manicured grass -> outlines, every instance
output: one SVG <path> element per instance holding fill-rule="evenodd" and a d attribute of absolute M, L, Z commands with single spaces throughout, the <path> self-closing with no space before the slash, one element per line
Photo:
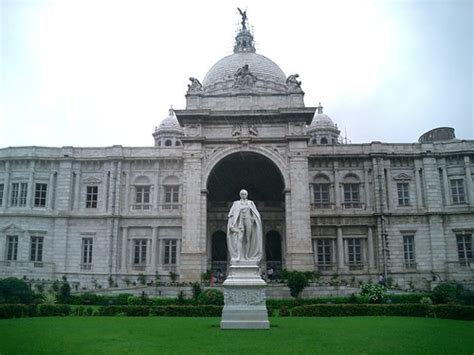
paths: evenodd
<path fill-rule="evenodd" d="M 284 354 L 292 353 L 323 354 L 472 354 L 474 350 L 474 322 L 449 320 L 401 317 L 351 317 L 329 318 L 271 318 L 271 330 L 219 330 L 219 318 L 112 317 L 52 317 L 50 318 L 28 318 L 0 320 L 0 351 L 1 355 L 12 354 L 96 354 L 103 353 L 168 354 L 172 353 L 193 354 L 206 354 L 239 353 L 248 355 L 261 353 Z"/>

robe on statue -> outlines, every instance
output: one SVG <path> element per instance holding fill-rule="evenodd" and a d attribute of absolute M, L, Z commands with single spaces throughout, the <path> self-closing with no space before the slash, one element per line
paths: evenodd
<path fill-rule="evenodd" d="M 231 258 L 231 264 L 240 261 L 253 261 L 258 264 L 262 257 L 262 224 L 260 215 L 253 201 L 247 200 L 240 200 L 234 202 L 228 216 L 227 239 L 228 248 Z"/>

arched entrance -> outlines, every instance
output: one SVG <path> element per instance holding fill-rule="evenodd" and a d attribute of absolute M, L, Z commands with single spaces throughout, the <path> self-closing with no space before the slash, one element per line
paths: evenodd
<path fill-rule="evenodd" d="M 226 233 L 222 231 L 217 231 L 212 234 L 211 241 L 211 258 L 212 262 L 211 269 L 214 272 L 221 272 L 225 275 L 227 268 L 227 263 L 228 255 L 227 248 Z"/>
<path fill-rule="evenodd" d="M 279 261 L 281 269 L 283 258 L 281 247 L 285 229 L 284 181 L 281 173 L 277 166 L 268 158 L 260 154 L 252 152 L 238 152 L 227 156 L 217 163 L 210 173 L 207 183 L 208 196 L 207 201 L 208 261 L 208 268 L 212 269 L 216 262 L 218 262 L 217 258 L 223 256 L 222 251 L 215 248 L 228 248 L 223 243 L 219 242 L 214 243 L 215 230 L 227 230 L 227 216 L 233 201 L 238 200 L 240 189 L 247 189 L 250 199 L 254 201 L 262 217 L 263 231 L 265 236 L 270 230 L 275 233 L 270 234 L 272 258 L 277 258 L 271 261 Z M 265 260 L 262 260 L 262 267 L 265 271 Z M 279 242 L 279 253 L 276 246 Z"/>
<path fill-rule="evenodd" d="M 271 230 L 266 234 L 265 239 L 265 255 L 267 272 L 267 276 L 271 279 L 278 277 L 279 272 L 282 270 L 282 239 L 280 233 L 274 230 Z M 271 269 L 270 273 L 267 271 Z"/>

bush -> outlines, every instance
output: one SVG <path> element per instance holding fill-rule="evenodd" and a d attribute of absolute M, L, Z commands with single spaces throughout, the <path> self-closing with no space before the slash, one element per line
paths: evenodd
<path fill-rule="evenodd" d="M 447 282 L 438 284 L 433 290 L 432 293 L 432 299 L 435 304 L 454 303 L 460 302 L 463 292 L 463 288 L 461 284 L 453 283 L 448 283 Z"/>
<path fill-rule="evenodd" d="M 438 305 L 432 306 L 433 314 L 434 318 L 440 318 L 460 320 L 474 320 L 474 306 L 467 306 L 448 304 L 450 305 Z"/>
<path fill-rule="evenodd" d="M 189 306 L 182 306 L 170 305 L 168 306 L 104 306 L 99 308 L 99 315 L 104 316 L 118 316 L 122 315 L 131 316 L 146 316 L 150 315 L 155 316 L 167 316 L 174 317 L 178 316 L 189 317 L 217 317 L 222 315 L 222 306 L 211 305 Z"/>
<path fill-rule="evenodd" d="M 63 304 L 67 304 L 70 303 L 71 299 L 71 288 L 68 282 L 66 277 L 64 276 L 63 278 L 63 282 L 59 289 L 58 298 L 59 302 Z"/>
<path fill-rule="evenodd" d="M 387 290 L 383 285 L 371 283 L 366 283 L 361 286 L 361 295 L 364 296 L 368 297 L 370 303 L 381 303 L 385 296 L 385 294 Z"/>
<path fill-rule="evenodd" d="M 202 289 L 200 284 L 196 282 L 197 283 L 193 283 L 192 288 L 193 299 L 196 300 L 197 300 L 202 292 Z"/>
<path fill-rule="evenodd" d="M 70 314 L 71 312 L 71 307 L 68 305 L 45 304 L 44 304 L 37 305 L 38 309 L 38 315 L 43 317 L 54 316 L 66 316 Z"/>
<path fill-rule="evenodd" d="M 37 315 L 35 314 L 30 314 L 33 313 L 29 310 L 29 306 L 21 304 L 3 304 L 1 305 L 0 306 L 0 319 L 14 318 L 18 318 L 32 316 Z M 35 307 L 37 306 L 32 306 Z"/>
<path fill-rule="evenodd" d="M 202 305 L 223 305 L 224 303 L 224 297 L 223 293 L 219 290 L 215 289 L 207 289 L 199 295 L 198 299 L 198 303 Z"/>
<path fill-rule="evenodd" d="M 301 293 L 304 289 L 304 288 L 308 286 L 309 282 L 309 281 L 305 273 L 297 271 L 293 271 L 288 273 L 287 280 L 287 284 L 290 290 L 290 293 L 292 297 L 297 298 Z"/>
<path fill-rule="evenodd" d="M 284 306 L 282 306 L 281 308 L 280 306 L 279 312 L 279 316 L 283 317 L 287 317 L 290 316 L 290 312 L 288 308 Z"/>
<path fill-rule="evenodd" d="M 433 303 L 430 297 L 423 297 L 420 301 L 421 304 L 426 304 L 431 305 Z"/>
<path fill-rule="evenodd" d="M 9 304 L 19 303 L 26 304 L 31 302 L 32 298 L 32 292 L 28 284 L 23 280 L 11 277 L 10 278 L 0 279 L 0 303 L 11 303 Z"/>

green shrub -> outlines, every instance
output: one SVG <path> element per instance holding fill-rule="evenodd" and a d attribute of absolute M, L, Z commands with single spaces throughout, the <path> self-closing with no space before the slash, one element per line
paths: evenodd
<path fill-rule="evenodd" d="M 0 303 L 7 303 L 11 304 L 18 303 L 26 304 L 31 302 L 32 298 L 32 292 L 28 284 L 23 280 L 13 277 L 9 277 L 11 278 L 0 279 Z"/>
<path fill-rule="evenodd" d="M 181 316 L 186 317 L 214 317 L 221 316 L 222 312 L 222 306 L 211 305 L 187 306 L 167 305 L 169 306 L 103 306 L 99 308 L 99 315 L 104 316 L 118 316 L 122 315 L 131 316 L 146 316 L 150 315 L 155 316 L 164 316 L 177 317 Z"/>
<path fill-rule="evenodd" d="M 462 297 L 463 292 L 463 288 L 461 284 L 444 282 L 439 284 L 433 289 L 432 294 L 433 303 L 437 304 L 452 303 L 456 303 L 460 301 Z"/>
<path fill-rule="evenodd" d="M 71 312 L 71 308 L 69 305 L 53 304 L 41 304 L 37 306 L 38 308 L 38 315 L 43 317 L 54 316 L 66 316 L 70 314 Z"/>
<path fill-rule="evenodd" d="M 368 297 L 370 303 L 380 303 L 384 298 L 387 290 L 383 285 L 371 283 L 366 283 L 361 286 L 361 295 L 364 296 Z"/>
<path fill-rule="evenodd" d="M 474 320 L 474 306 L 468 306 L 449 304 L 447 305 L 436 305 L 432 307 L 433 316 L 437 318 L 453 319 L 458 320 Z"/>
<path fill-rule="evenodd" d="M 224 303 L 224 297 L 223 293 L 219 290 L 215 289 L 208 289 L 203 292 L 202 292 L 198 298 L 198 303 L 202 305 L 223 305 Z"/>
<path fill-rule="evenodd" d="M 282 306 L 281 308 L 280 306 L 279 312 L 279 316 L 283 317 L 287 317 L 290 316 L 290 312 L 288 308 L 284 306 Z"/>
<path fill-rule="evenodd" d="M 288 273 L 287 282 L 288 288 L 289 286 L 291 296 L 295 298 L 299 298 L 298 297 L 304 289 L 304 288 L 308 286 L 309 282 L 309 281 L 305 273 L 297 271 L 293 271 Z"/>
<path fill-rule="evenodd" d="M 193 299 L 196 300 L 197 300 L 202 292 L 202 289 L 200 284 L 196 282 L 194 284 L 193 282 L 192 289 Z"/>
<path fill-rule="evenodd" d="M 15 318 L 19 318 L 28 316 L 28 307 L 27 305 L 19 304 L 1 304 L 0 307 L 0 319 Z"/>
<path fill-rule="evenodd" d="M 426 304 L 431 305 L 433 303 L 430 297 L 423 297 L 420 301 L 421 304 Z"/>
<path fill-rule="evenodd" d="M 71 288 L 68 282 L 66 277 L 64 275 L 62 284 L 60 287 L 58 295 L 58 301 L 63 304 L 67 304 L 70 303 L 71 299 Z"/>

